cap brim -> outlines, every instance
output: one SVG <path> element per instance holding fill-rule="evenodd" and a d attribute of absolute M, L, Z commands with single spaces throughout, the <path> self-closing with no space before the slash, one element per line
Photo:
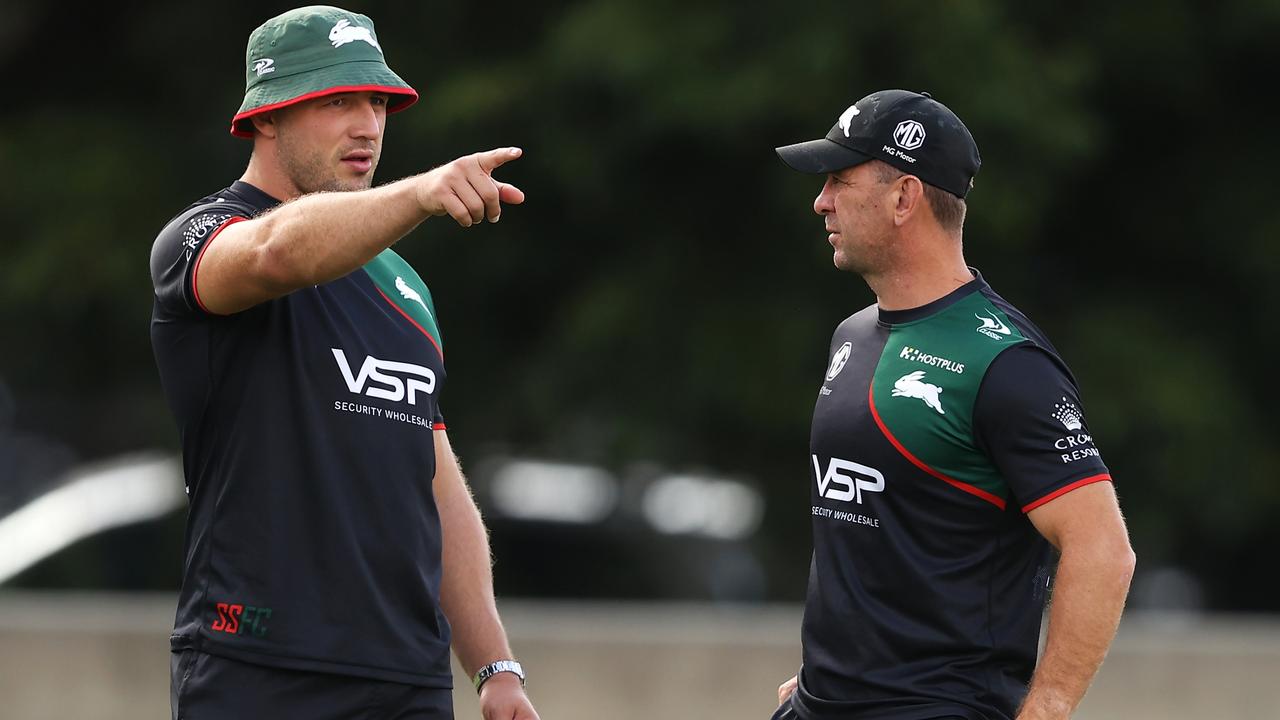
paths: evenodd
<path fill-rule="evenodd" d="M 793 169 L 803 173 L 814 174 L 826 174 L 867 162 L 873 158 L 858 151 L 846 147 L 827 138 L 814 140 L 776 148 L 776 152 L 782 161 Z"/>
<path fill-rule="evenodd" d="M 386 112 L 392 113 L 405 109 L 418 100 L 418 93 L 382 62 L 350 62 L 272 80 L 258 84 L 247 92 L 240 110 L 232 119 L 231 134 L 243 138 L 253 138 L 253 128 L 249 118 L 259 114 L 278 109 L 314 98 L 337 93 L 367 91 L 385 93 L 391 97 Z"/>

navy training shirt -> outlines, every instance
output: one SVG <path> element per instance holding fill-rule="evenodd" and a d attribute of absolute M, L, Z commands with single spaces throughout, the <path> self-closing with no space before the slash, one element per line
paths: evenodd
<path fill-rule="evenodd" d="M 809 463 L 814 549 L 802 632 L 803 662 L 793 706 L 803 719 L 852 718 L 907 720 L 952 716 L 981 720 L 1010 720 L 1024 697 L 1035 666 L 1040 625 L 1051 574 L 1051 548 L 1025 514 L 1080 486 L 1111 479 L 1085 423 L 1076 381 L 1042 332 L 988 286 L 976 271 L 974 280 L 933 303 L 912 310 L 884 311 L 873 305 L 847 319 L 836 329 L 830 346 L 828 370 L 814 409 Z"/>
<path fill-rule="evenodd" d="M 161 382 L 180 432 L 189 503 L 183 577 L 171 645 L 273 667 L 336 673 L 441 688 L 451 687 L 450 628 L 440 608 L 441 528 L 432 490 L 435 467 L 433 432 L 444 428 L 438 400 L 446 373 L 431 294 L 416 273 L 389 248 L 361 269 L 326 284 L 302 289 L 227 317 L 205 311 L 194 287 L 202 252 L 225 226 L 270 210 L 279 202 L 248 183 L 238 182 L 186 208 L 161 231 L 152 248 L 151 269 L 155 295 L 150 333 Z"/>

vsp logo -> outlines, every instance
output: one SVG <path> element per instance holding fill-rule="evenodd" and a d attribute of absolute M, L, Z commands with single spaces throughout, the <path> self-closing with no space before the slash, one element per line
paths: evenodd
<path fill-rule="evenodd" d="M 436 376 L 431 369 L 413 364 L 384 360 L 369 356 L 365 358 L 358 375 L 353 373 L 342 349 L 332 348 L 334 357 L 350 392 L 398 402 L 406 399 L 410 405 L 416 405 L 417 392 L 432 394 L 436 384 Z"/>
<path fill-rule="evenodd" d="M 867 492 L 883 492 L 885 485 L 885 478 L 878 470 L 858 463 L 837 458 L 831 458 L 824 473 L 817 455 L 811 455 L 819 495 L 828 499 L 847 502 L 852 500 L 862 505 L 862 493 Z"/>

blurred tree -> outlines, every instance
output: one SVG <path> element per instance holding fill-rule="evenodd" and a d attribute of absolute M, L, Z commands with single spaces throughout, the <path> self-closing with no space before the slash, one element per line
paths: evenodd
<path fill-rule="evenodd" d="M 754 477 L 767 494 L 768 512 L 754 549 L 768 562 L 771 598 L 798 598 L 807 569 L 806 454 L 809 414 L 832 328 L 873 299 L 858 278 L 834 272 L 811 201 L 820 183 L 784 169 L 772 147 L 818 136 L 852 100 L 884 86 L 928 90 L 966 120 L 984 153 L 966 234 L 969 260 L 1053 337 L 1079 376 L 1093 429 L 1117 478 L 1142 566 L 1185 566 L 1204 581 L 1213 607 L 1280 610 L 1280 580 L 1256 570 L 1280 540 L 1271 516 L 1280 510 L 1280 454 L 1258 363 L 1277 351 L 1280 209 L 1268 199 L 1277 153 L 1264 100 L 1277 59 L 1280 2 L 1095 2 L 1063 7 L 1007 2 L 930 4 L 766 3 L 599 2 L 484 5 L 368 2 L 350 7 L 373 16 L 391 65 L 422 92 L 421 104 L 391 121 L 379 178 L 398 178 L 474 150 L 516 143 L 527 155 L 502 172 L 530 195 L 497 226 L 465 230 L 430 221 L 397 247 L 432 285 L 451 352 L 445 399 L 452 435 L 464 458 L 501 450 L 622 466 L 640 459 Z M 17 425 L 67 442 L 85 457 L 177 442 L 150 358 L 148 252 L 156 230 L 186 203 L 238 176 L 250 146 L 225 134 L 240 95 L 244 41 L 251 28 L 289 4 L 208 7 L 157 3 L 91 7 L 73 24 L 52 6 L 14 0 L 0 42 L 3 78 L 24 91 L 0 113 L 4 241 L 0 246 L 0 370 L 17 396 Z M 610 573 L 601 594 L 641 595 L 637 575 Z M 167 566 L 151 576 L 158 585 L 177 577 Z"/>

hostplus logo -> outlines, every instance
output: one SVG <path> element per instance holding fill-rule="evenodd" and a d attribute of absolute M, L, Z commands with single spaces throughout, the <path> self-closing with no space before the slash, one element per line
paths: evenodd
<path fill-rule="evenodd" d="M 966 365 L 951 360 L 930 354 L 909 346 L 904 346 L 898 355 L 902 359 L 944 369 L 957 374 L 963 374 Z"/>

